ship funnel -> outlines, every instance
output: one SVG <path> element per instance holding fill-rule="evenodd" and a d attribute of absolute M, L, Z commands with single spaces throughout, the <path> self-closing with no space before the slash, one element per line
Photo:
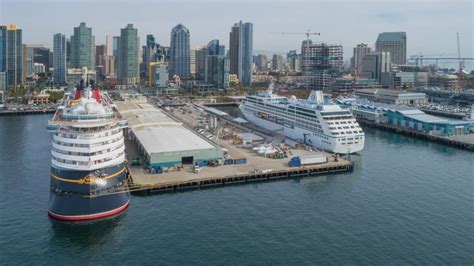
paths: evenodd
<path fill-rule="evenodd" d="M 311 91 L 311 92 L 307 100 L 308 103 L 313 104 L 320 104 L 324 102 L 323 92 L 321 91 Z"/>

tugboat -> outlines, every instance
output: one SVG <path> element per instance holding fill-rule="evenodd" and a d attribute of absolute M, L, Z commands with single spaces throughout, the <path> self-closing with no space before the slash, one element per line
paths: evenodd
<path fill-rule="evenodd" d="M 80 84 L 76 89 L 74 95 L 67 92 L 53 117 L 48 123 L 47 130 L 53 134 L 51 156 L 51 172 L 50 185 L 49 216 L 55 219 L 65 221 L 80 221 L 98 219 L 116 215 L 126 210 L 129 205 L 130 195 L 126 181 L 127 171 L 125 165 L 125 150 L 123 129 L 128 127 L 128 122 L 120 118 L 114 105 L 108 94 L 99 90 L 92 80 L 86 88 L 82 79 Z"/>

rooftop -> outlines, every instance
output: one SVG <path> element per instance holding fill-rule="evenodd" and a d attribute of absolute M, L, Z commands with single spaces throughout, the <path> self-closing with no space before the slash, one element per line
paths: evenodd
<path fill-rule="evenodd" d="M 131 129 L 148 154 L 157 153 L 205 149 L 211 149 L 216 147 L 211 143 L 184 127 L 183 124 L 174 120 L 160 110 L 143 101 L 125 101 L 115 102 L 121 116 L 128 120 Z"/>
<path fill-rule="evenodd" d="M 383 32 L 378 35 L 377 41 L 406 41 L 406 32 Z"/>

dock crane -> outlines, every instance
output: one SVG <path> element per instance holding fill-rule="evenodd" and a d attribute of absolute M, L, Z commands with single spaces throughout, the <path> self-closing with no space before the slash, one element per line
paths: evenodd
<path fill-rule="evenodd" d="M 311 35 L 315 35 L 320 36 L 320 33 L 318 32 L 312 32 L 312 31 L 308 29 L 307 32 L 280 32 L 280 34 L 291 35 L 306 35 L 306 50 L 308 55 L 306 59 L 306 61 L 309 56 L 309 45 L 310 37 Z M 306 67 L 303 71 L 303 74 L 307 79 L 308 75 L 307 69 Z M 307 88 L 309 81 L 305 82 L 305 89 L 308 90 L 308 86 Z M 302 59 L 304 62 L 305 58 L 303 56 L 303 50 L 302 52 Z"/>

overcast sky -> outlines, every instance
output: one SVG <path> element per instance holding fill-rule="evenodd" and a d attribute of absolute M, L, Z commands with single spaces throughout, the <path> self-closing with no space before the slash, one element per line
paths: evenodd
<path fill-rule="evenodd" d="M 299 50 L 304 35 L 283 35 L 279 32 L 304 32 L 309 29 L 322 34 L 315 39 L 331 43 L 341 43 L 344 47 L 344 57 L 347 61 L 352 54 L 352 47 L 361 42 L 374 46 L 378 32 L 389 31 L 407 31 L 408 47 L 408 56 L 421 52 L 426 55 L 457 55 L 456 32 L 460 32 L 462 56 L 473 57 L 474 8 L 472 0 L 358 0 L 354 1 L 344 0 L 320 1 L 316 0 L 284 1 L 266 0 L 182 1 L 140 0 L 136 1 L 110 0 L 36 0 L 0 0 L 0 24 L 15 24 L 23 29 L 24 43 L 45 45 L 51 47 L 53 34 L 59 32 L 71 36 L 74 27 L 83 21 L 93 28 L 93 33 L 96 37 L 96 44 L 105 44 L 106 34 L 119 35 L 120 29 L 131 22 L 138 30 L 143 45 L 146 34 L 154 34 L 160 44 L 169 45 L 170 33 L 172 27 L 181 22 L 190 30 L 192 47 L 206 44 L 210 39 L 218 39 L 225 44 L 227 50 L 230 27 L 240 20 L 254 22 L 254 50 L 274 51 L 283 53 L 292 49 Z"/>

